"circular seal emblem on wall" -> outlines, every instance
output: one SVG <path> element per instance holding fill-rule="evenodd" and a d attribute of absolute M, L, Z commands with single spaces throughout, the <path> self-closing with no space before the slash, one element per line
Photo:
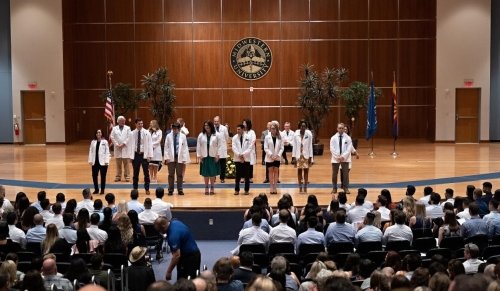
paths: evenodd
<path fill-rule="evenodd" d="M 233 46 L 230 57 L 232 70 L 241 78 L 247 80 L 256 80 L 265 76 L 270 70 L 272 63 L 272 52 L 268 45 L 263 41 L 254 37 L 249 37 L 240 40 Z"/>

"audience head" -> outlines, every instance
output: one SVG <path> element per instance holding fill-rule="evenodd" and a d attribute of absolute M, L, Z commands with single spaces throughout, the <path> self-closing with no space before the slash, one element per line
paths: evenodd
<path fill-rule="evenodd" d="M 478 188 L 475 188 L 473 192 L 473 199 L 476 200 L 482 197 L 483 192 L 482 189 Z"/>
<path fill-rule="evenodd" d="M 145 247 L 143 247 L 137 246 L 133 248 L 129 256 L 129 261 L 130 261 L 132 265 L 144 265 L 146 262 L 145 256 L 147 252 L 147 248 Z"/>
<path fill-rule="evenodd" d="M 471 216 L 475 216 L 479 215 L 479 205 L 475 202 L 473 202 L 469 204 L 469 212 Z"/>
<path fill-rule="evenodd" d="M 132 189 L 134 190 L 131 190 L 130 196 L 132 200 L 137 200 L 139 196 L 139 193 L 137 189 Z"/>
<path fill-rule="evenodd" d="M 368 193 L 366 189 L 364 188 L 358 188 L 357 195 L 362 195 L 366 200 L 366 197 Z"/>
<path fill-rule="evenodd" d="M 489 204 L 489 208 L 490 212 L 493 211 L 498 211 L 499 202 L 500 201 L 494 198 L 490 200 Z"/>
<path fill-rule="evenodd" d="M 406 215 L 403 211 L 397 210 L 399 211 L 396 211 L 394 219 L 396 224 L 397 224 L 401 225 L 405 223 L 406 219 Z"/>
<path fill-rule="evenodd" d="M 371 212 L 368 212 L 365 217 L 364 224 L 367 225 L 373 225 L 374 223 L 375 218 L 375 214 Z"/>
<path fill-rule="evenodd" d="M 403 275 L 394 275 L 396 276 L 392 277 L 391 284 L 391 289 L 394 290 L 400 289 L 401 290 L 408 290 L 411 288 L 411 284 L 407 277 Z"/>
<path fill-rule="evenodd" d="M 390 285 L 390 277 L 380 271 L 374 271 L 370 278 L 370 290 L 385 291 L 389 291 L 391 290 Z"/>
<path fill-rule="evenodd" d="M 446 188 L 448 189 L 445 189 L 445 197 L 446 199 L 450 199 L 453 198 L 454 194 L 454 190 L 450 188 Z"/>
<path fill-rule="evenodd" d="M 7 224 L 10 225 L 15 225 L 17 221 L 17 214 L 14 212 L 9 212 L 7 215 Z"/>
<path fill-rule="evenodd" d="M 90 199 L 91 197 L 91 192 L 89 188 L 86 188 L 82 190 L 82 195 L 84 199 Z"/>
<path fill-rule="evenodd" d="M 56 215 L 60 215 L 62 211 L 62 207 L 60 203 L 58 202 L 57 202 L 52 205 L 52 212 Z"/>
<path fill-rule="evenodd" d="M 65 194 L 60 192 L 59 194 L 58 192 L 55 199 L 57 200 L 55 201 L 61 204 L 65 202 Z"/>
<path fill-rule="evenodd" d="M 450 280 L 454 280 L 456 276 L 458 276 L 464 274 L 465 274 L 465 269 L 461 261 L 457 259 L 452 259 L 454 260 L 449 261 L 448 266 L 448 273 L 450 277 Z"/>
<path fill-rule="evenodd" d="M 345 278 L 339 277 L 330 277 L 323 283 L 325 284 L 319 284 L 319 290 L 336 290 L 349 291 L 353 291 L 357 290 L 352 284 L 350 280 Z"/>
<path fill-rule="evenodd" d="M 50 206 L 50 202 L 49 199 L 44 199 L 40 201 L 40 207 L 44 210 L 49 210 Z"/>
<path fill-rule="evenodd" d="M 37 199 L 40 203 L 41 202 L 46 199 L 46 192 L 44 191 L 39 191 L 37 194 Z"/>
<path fill-rule="evenodd" d="M 63 213 L 63 222 L 65 226 L 71 226 L 72 222 L 73 224 L 73 219 L 74 219 L 73 215 L 69 213 L 65 213 L 64 215 Z"/>
<path fill-rule="evenodd" d="M 347 202 L 347 197 L 346 193 L 342 191 L 341 193 L 340 191 L 337 197 L 338 200 L 340 204 L 345 205 Z"/>
<path fill-rule="evenodd" d="M 422 286 L 428 287 L 430 276 L 429 270 L 426 268 L 418 267 L 414 272 L 411 278 L 410 283 L 412 288 L 416 288 Z"/>
<path fill-rule="evenodd" d="M 70 213 L 74 214 L 77 204 L 76 200 L 75 199 L 71 199 L 67 201 L 66 206 L 64 212 L 66 213 Z"/>
<path fill-rule="evenodd" d="M 285 223 L 285 225 L 288 221 L 290 217 L 290 214 L 288 210 L 286 209 L 281 209 L 279 212 L 279 219 L 281 223 Z"/>
<path fill-rule="evenodd" d="M 337 211 L 336 214 L 335 219 L 336 223 L 340 224 L 344 224 L 346 220 L 346 213 L 343 211 Z"/>
<path fill-rule="evenodd" d="M 365 200 L 365 196 L 361 195 L 358 194 L 356 198 L 355 203 L 358 206 L 362 206 L 364 204 Z"/>
<path fill-rule="evenodd" d="M 44 219 L 43 221 L 43 216 L 39 214 L 35 214 L 33 219 L 33 223 L 38 226 L 38 225 L 42 225 L 43 227 Z"/>
<path fill-rule="evenodd" d="M 16 274 L 17 270 L 17 266 L 15 262 L 10 260 L 4 260 L 0 266 L 0 274 L 7 275 L 9 284 L 12 288 L 14 286 L 17 280 L 17 276 Z M 5 290 L 3 289 L 1 289 L 0 290 Z M 9 289 L 5 289 L 6 290 L 8 290 Z"/>
<path fill-rule="evenodd" d="M 424 196 L 427 196 L 432 194 L 433 192 L 433 188 L 429 186 L 425 187 L 423 191 L 424 191 Z"/>
<path fill-rule="evenodd" d="M 52 259 L 46 259 L 43 261 L 42 272 L 44 276 L 49 276 L 56 275 L 57 273 L 56 261 Z"/>
<path fill-rule="evenodd" d="M 413 196 L 416 191 L 416 190 L 415 186 L 411 185 L 407 185 L 406 194 L 408 196 Z"/>
<path fill-rule="evenodd" d="M 39 271 L 33 270 L 35 271 L 28 271 L 25 275 L 23 281 L 21 290 L 45 290 L 44 283 L 44 281 Z"/>
<path fill-rule="evenodd" d="M 108 193 L 105 195 L 105 199 L 108 205 L 112 205 L 115 204 L 115 195 L 112 193 Z"/>
<path fill-rule="evenodd" d="M 113 212 L 111 208 L 110 207 L 106 207 L 103 209 L 103 213 L 104 219 L 103 217 L 103 222 L 111 222 L 112 220 Z"/>
<path fill-rule="evenodd" d="M 90 218 L 90 223 L 93 225 L 98 225 L 100 220 L 100 215 L 97 213 L 93 213 Z"/>
<path fill-rule="evenodd" d="M 308 228 L 316 228 L 317 224 L 318 224 L 318 220 L 317 217 L 311 216 L 307 219 L 307 224 Z"/>
<path fill-rule="evenodd" d="M 255 226 L 260 226 L 261 222 L 262 222 L 262 218 L 260 213 L 255 213 L 253 214 L 252 215 L 252 225 Z"/>
<path fill-rule="evenodd" d="M 224 282 L 228 282 L 230 279 L 233 273 L 233 269 L 232 267 L 229 259 L 224 257 L 216 261 L 213 267 L 213 272 L 216 278 L 217 283 Z"/>
<path fill-rule="evenodd" d="M 95 270 L 99 270 L 102 268 L 103 262 L 103 257 L 101 254 L 97 253 L 93 255 L 92 256 L 90 259 L 91 268 Z"/>
<path fill-rule="evenodd" d="M 144 202 L 144 208 L 147 209 L 151 209 L 152 205 L 152 202 L 150 198 L 146 198 Z"/>
<path fill-rule="evenodd" d="M 387 198 L 381 195 L 379 195 L 377 201 L 379 205 L 379 207 L 387 207 L 388 203 Z"/>
<path fill-rule="evenodd" d="M 457 275 L 452 281 L 448 290 L 451 291 L 461 291 L 482 290 L 486 290 L 488 285 L 487 281 L 482 275 L 478 276 Z"/>
<path fill-rule="evenodd" d="M 272 279 L 266 276 L 262 275 L 257 275 L 250 281 L 246 289 L 244 290 L 249 291 L 259 291 L 263 290 L 270 291 L 277 291 L 279 290 Z"/>
<path fill-rule="evenodd" d="M 487 181 L 482 184 L 483 188 L 483 192 L 486 193 L 491 193 L 492 189 L 492 183 Z"/>
<path fill-rule="evenodd" d="M 244 267 L 251 268 L 253 265 L 253 253 L 246 251 L 245 251 L 239 254 L 240 264 L 240 265 Z"/>
<path fill-rule="evenodd" d="M 440 203 L 441 197 L 438 193 L 435 193 L 433 192 L 430 197 L 430 201 L 429 199 L 430 204 L 437 205 L 441 204 Z"/>
<path fill-rule="evenodd" d="M 164 188 L 162 187 L 157 187 L 155 191 L 155 194 L 157 198 L 162 199 L 164 195 Z"/>
<path fill-rule="evenodd" d="M 94 210 L 100 211 L 102 209 L 103 205 L 103 203 L 101 199 L 97 199 L 94 201 L 93 208 L 94 206 Z"/>
<path fill-rule="evenodd" d="M 146 290 L 147 291 L 176 291 L 175 287 L 168 282 L 164 280 L 160 280 L 162 281 L 157 281 L 151 284 Z M 207 288 L 206 283 L 204 279 L 200 278 L 196 278 L 192 280 L 194 285 L 196 286 L 196 290 L 207 290 Z M 205 285 L 199 285 L 196 283 L 200 280 L 205 283 Z M 200 289 L 197 288 L 200 287 Z"/>
<path fill-rule="evenodd" d="M 404 259 L 405 259 L 407 267 L 407 271 L 414 271 L 421 266 L 421 260 L 420 255 L 413 254 L 409 254 L 407 255 L 406 255 Z"/>
<path fill-rule="evenodd" d="M 380 195 L 384 197 L 385 197 L 387 201 L 387 205 L 390 205 L 392 202 L 392 197 L 390 191 L 387 189 L 382 189 Z"/>
<path fill-rule="evenodd" d="M 464 252 L 464 257 L 467 259 L 474 259 L 478 257 L 480 253 L 479 247 L 475 244 L 471 243 L 469 243 L 465 245 Z"/>
<path fill-rule="evenodd" d="M 466 188 L 466 194 L 468 199 L 469 197 L 469 200 L 473 200 L 473 193 L 476 187 L 473 185 L 467 185 Z"/>

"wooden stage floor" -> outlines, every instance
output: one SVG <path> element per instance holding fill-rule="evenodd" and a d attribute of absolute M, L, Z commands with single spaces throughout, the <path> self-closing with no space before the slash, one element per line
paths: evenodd
<path fill-rule="evenodd" d="M 399 155 L 396 159 L 390 155 L 392 151 L 392 140 L 376 140 L 374 149 L 376 156 L 369 157 L 369 144 L 362 139 L 359 150 L 360 159 L 354 160 L 351 172 L 351 194 L 348 201 L 354 201 L 357 187 L 364 187 L 368 189 L 370 201 L 375 201 L 381 189 L 386 188 L 390 190 L 395 201 L 404 196 L 406 184 L 414 184 L 417 188 L 416 197 L 421 197 L 424 186 L 430 185 L 439 193 L 443 195 L 445 188 L 453 188 L 457 196 L 464 195 L 466 185 L 472 184 L 479 188 L 483 181 L 492 181 L 493 189 L 500 188 L 500 144 L 494 143 L 469 144 L 433 143 L 423 140 L 398 140 L 397 150 Z M 0 183 L 6 186 L 8 199 L 14 200 L 16 192 L 23 191 L 28 194 L 30 201 L 36 199 L 36 193 L 40 190 L 46 190 L 51 203 L 55 201 L 55 195 L 59 192 L 65 193 L 67 198 L 81 199 L 81 190 L 86 186 L 92 188 L 91 171 L 87 161 L 88 143 L 81 142 L 70 145 L 31 146 L 9 145 L 0 145 Z M 245 208 L 251 205 L 252 198 L 259 193 L 264 192 L 268 193 L 268 184 L 262 184 L 265 174 L 265 167 L 259 164 L 255 166 L 254 184 L 251 184 L 251 196 L 234 196 L 234 180 L 228 178 L 225 184 L 216 183 L 216 195 L 206 197 L 199 172 L 199 165 L 194 163 L 187 166 L 184 196 L 168 196 L 164 198 L 179 208 Z M 307 193 L 317 195 L 320 204 L 329 204 L 331 197 L 331 168 L 329 150 L 323 156 L 315 157 L 315 164 L 310 171 L 310 185 Z M 298 193 L 295 168 L 291 165 L 281 165 L 279 195 L 268 195 L 271 205 L 275 206 L 282 193 L 292 193 L 295 205 L 303 206 L 308 195 Z M 105 192 L 112 192 L 117 196 L 117 200 L 128 199 L 132 183 L 114 183 L 115 167 L 113 161 L 108 171 L 108 186 Z M 159 174 L 159 185 L 166 188 L 167 172 L 165 166 Z M 140 201 L 144 200 L 146 196 L 140 186 Z M 94 195 L 94 199 L 98 197 L 104 200 L 104 196 Z M 330 141 L 324 140 L 327 149 Z M 191 159 L 195 162 L 195 156 L 192 152 Z M 260 148 L 257 154 L 260 163 Z M 151 185 L 153 192 L 157 185 Z"/>

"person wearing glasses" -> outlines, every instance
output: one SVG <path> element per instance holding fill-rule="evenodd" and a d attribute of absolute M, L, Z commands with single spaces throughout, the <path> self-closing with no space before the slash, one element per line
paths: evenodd
<path fill-rule="evenodd" d="M 480 255 L 479 247 L 473 243 L 469 243 L 465 245 L 464 252 L 464 257 L 466 260 L 463 264 L 466 274 L 474 274 L 478 272 L 478 268 L 481 263 L 484 263 L 484 261 L 478 259 L 479 253 Z"/>

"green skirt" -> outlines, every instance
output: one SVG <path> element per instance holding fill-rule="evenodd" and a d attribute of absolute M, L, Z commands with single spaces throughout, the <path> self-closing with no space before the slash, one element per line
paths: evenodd
<path fill-rule="evenodd" d="M 204 177 L 214 177 L 218 175 L 220 175 L 220 167 L 219 162 L 215 162 L 215 158 L 213 157 L 207 157 L 203 159 L 203 163 L 200 163 L 200 174 Z"/>

